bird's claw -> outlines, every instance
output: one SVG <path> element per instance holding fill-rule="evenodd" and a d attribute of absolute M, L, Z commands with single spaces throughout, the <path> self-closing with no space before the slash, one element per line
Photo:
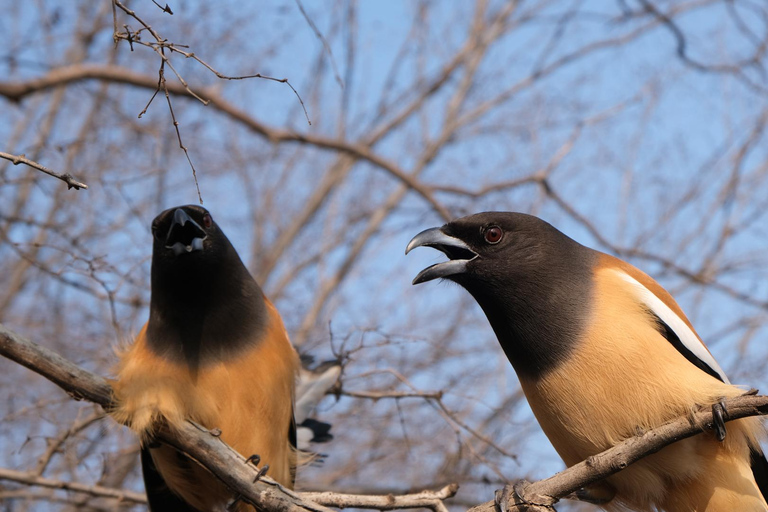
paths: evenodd
<path fill-rule="evenodd" d="M 508 507 L 507 505 L 509 502 L 511 494 L 514 493 L 514 487 L 511 483 L 507 485 L 505 485 L 503 489 L 499 489 L 495 491 L 495 507 L 498 512 L 508 512 Z"/>
<path fill-rule="evenodd" d="M 251 463 L 256 466 L 258 471 L 254 478 L 253 483 L 257 481 L 268 472 L 269 468 L 269 464 L 266 464 L 260 468 L 257 467 L 261 461 L 261 457 L 257 454 L 253 454 L 246 459 L 246 464 Z"/>
<path fill-rule="evenodd" d="M 720 442 L 724 441 L 727 433 L 726 431 L 725 418 L 727 418 L 727 409 L 723 400 L 722 400 L 712 405 L 713 427 L 715 433 L 716 439 Z"/>
<path fill-rule="evenodd" d="M 266 464 L 260 468 L 259 469 L 255 477 L 254 478 L 253 483 L 256 483 L 261 477 L 266 475 L 269 469 L 269 466 L 270 465 Z"/>
<path fill-rule="evenodd" d="M 495 491 L 495 508 L 497 512 L 511 512 L 508 505 L 511 503 L 515 506 L 513 510 L 527 510 L 531 508 L 534 510 L 554 510 L 553 506 L 558 500 L 549 496 L 535 494 L 533 495 L 527 490 L 531 483 L 521 480 L 512 484 L 508 484 L 502 489 Z"/>

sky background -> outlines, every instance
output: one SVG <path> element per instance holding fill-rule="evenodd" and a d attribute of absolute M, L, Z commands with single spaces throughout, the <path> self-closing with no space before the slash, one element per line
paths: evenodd
<path fill-rule="evenodd" d="M 452 218 L 489 209 L 538 214 L 581 243 L 623 257 L 658 279 L 677 299 L 733 383 L 768 389 L 766 327 L 768 295 L 768 146 L 763 135 L 768 95 L 762 47 L 768 33 L 768 14 L 761 2 L 698 0 L 653 3 L 674 20 L 674 30 L 634 1 L 488 1 L 479 22 L 473 2 L 350 1 L 300 3 L 332 49 L 327 52 L 295 2 L 173 2 L 171 17 L 147 1 L 130 2 L 130 7 L 170 42 L 182 44 L 221 73 L 234 76 L 256 72 L 289 80 L 305 103 L 311 126 L 289 86 L 264 79 L 220 80 L 194 60 L 172 55 L 174 67 L 192 87 L 212 92 L 266 127 L 363 145 L 426 185 Z M 444 390 L 451 420 L 433 403 L 420 399 L 367 401 L 345 396 L 322 403 L 320 414 L 337 432 L 324 467 L 306 469 L 307 486 L 337 489 L 406 489 L 461 478 L 465 501 L 488 498 L 498 479 L 541 478 L 563 467 L 522 401 L 507 402 L 520 388 L 478 306 L 458 287 L 444 282 L 411 287 L 415 273 L 443 257 L 428 249 L 402 254 L 412 235 L 446 221 L 422 196 L 410 190 L 384 209 L 402 184 L 390 173 L 365 159 L 354 162 L 314 213 L 292 231 L 313 196 L 345 161 L 337 151 L 297 142 L 273 143 L 217 107 L 176 95 L 171 98 L 182 139 L 196 168 L 204 203 L 280 310 L 293 340 L 321 359 L 354 347 L 344 386 L 354 390 L 404 389 L 387 371 L 397 367 L 418 390 Z M 151 247 L 149 229 L 152 218 L 166 207 L 197 202 L 196 188 L 161 92 L 139 120 L 152 89 L 85 79 L 14 101 L 0 95 L 0 151 L 27 155 L 46 166 L 71 173 L 89 184 L 88 191 L 62 191 L 63 184 L 28 168 L 0 162 L 0 282 L 5 290 L 0 317 L 5 325 L 100 373 L 109 374 L 115 345 L 129 338 L 146 320 Z M 160 59 L 150 48 L 114 42 L 110 2 L 0 2 L 0 85 L 28 80 L 77 64 L 111 65 L 156 78 Z M 62 398 L 55 406 L 44 401 L 51 389 L 5 360 L 3 385 L 11 394 L 0 433 L 0 466 L 25 468 L 45 442 L 77 414 L 77 406 Z M 69 465 L 51 467 L 68 478 L 97 479 L 107 455 L 95 448 Z M 423 92 L 473 38 L 488 38 L 486 50 L 460 63 L 430 94 Z M 97 439 L 109 455 L 132 440 L 112 425 L 71 444 Z M 508 447 L 515 457 L 493 450 L 456 424 L 458 419 Z M 546 172 L 553 195 L 534 182 L 509 187 L 508 182 Z M 285 233 L 294 233 L 269 273 L 267 256 Z M 509 9 L 502 34 L 493 36 L 492 19 Z M 377 131 L 402 113 L 403 121 L 370 144 Z M 135 32 L 140 25 L 120 11 L 117 18 Z M 141 489 L 135 473 L 121 484 Z M 325 296 L 322 289 L 341 271 L 339 280 Z M 473 37 L 473 21 L 488 25 Z"/>

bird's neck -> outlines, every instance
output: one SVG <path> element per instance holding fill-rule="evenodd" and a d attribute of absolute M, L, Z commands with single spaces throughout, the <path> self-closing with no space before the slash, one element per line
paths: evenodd
<path fill-rule="evenodd" d="M 580 269 L 569 268 L 567 272 L 533 276 L 520 274 L 516 278 L 493 286 L 467 287 L 485 313 L 507 357 L 519 376 L 531 380 L 541 378 L 564 362 L 579 343 L 589 318 L 592 288 L 591 268 L 585 267 Z"/>
<path fill-rule="evenodd" d="M 257 342 L 267 323 L 267 313 L 261 289 L 238 258 L 236 264 L 229 265 L 225 268 L 206 267 L 205 272 L 196 272 L 181 265 L 159 271 L 153 268 L 152 277 L 152 291 L 147 336 L 149 347 L 166 358 L 185 363 L 194 370 L 210 362 L 219 362 L 234 357 L 243 349 Z"/>

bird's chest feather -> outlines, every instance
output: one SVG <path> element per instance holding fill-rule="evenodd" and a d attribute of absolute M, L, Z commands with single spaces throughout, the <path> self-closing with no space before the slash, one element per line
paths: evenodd
<path fill-rule="evenodd" d="M 647 314 L 612 271 L 598 271 L 595 276 L 593 303 L 583 332 L 567 360 L 537 379 L 521 379 L 522 387 L 541 426 L 567 464 L 571 465 L 641 431 L 657 426 L 700 405 L 710 404 L 725 396 L 734 396 L 740 393 L 739 389 L 716 380 L 689 363 L 657 330 Z"/>
<path fill-rule="evenodd" d="M 157 355 L 147 347 L 146 326 L 141 332 L 132 346 L 122 355 L 118 368 L 118 378 L 114 386 L 118 405 L 113 414 L 118 421 L 128 424 L 145 442 L 162 417 L 171 427 L 189 419 L 211 429 L 220 428 L 222 439 L 244 456 L 257 454 L 272 467 L 270 475 L 285 485 L 292 485 L 291 469 L 293 458 L 288 438 L 292 417 L 293 388 L 298 360 L 280 321 L 273 321 L 265 331 L 263 338 L 251 349 L 230 360 L 205 365 L 193 372 L 180 361 L 169 360 Z M 189 475 L 172 450 L 151 450 L 158 468 L 170 487 L 180 492 L 182 486 L 189 486 Z"/>

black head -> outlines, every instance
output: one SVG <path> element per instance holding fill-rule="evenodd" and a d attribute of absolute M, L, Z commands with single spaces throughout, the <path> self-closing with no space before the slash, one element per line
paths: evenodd
<path fill-rule="evenodd" d="M 434 247 L 448 256 L 449 261 L 433 265 L 418 273 L 412 284 L 417 284 L 441 278 L 456 282 L 469 291 L 482 307 L 507 355 L 519 373 L 541 373 L 556 363 L 557 357 L 564 357 L 584 325 L 588 311 L 593 269 L 597 253 L 579 244 L 539 218 L 521 213 L 501 212 L 484 212 L 455 220 L 439 228 L 428 229 L 414 237 L 408 245 L 406 253 L 418 246 Z"/>
<path fill-rule="evenodd" d="M 215 264 L 231 245 L 229 241 L 212 218 L 211 214 L 204 207 L 193 205 L 187 205 L 168 209 L 159 214 L 153 221 L 151 227 L 154 241 L 153 246 L 153 265 L 179 265 L 192 266 L 196 265 L 205 266 L 206 262 Z"/>
<path fill-rule="evenodd" d="M 152 269 L 152 291 L 147 335 L 152 349 L 168 357 L 185 359 L 191 366 L 196 367 L 208 360 L 218 360 L 233 355 L 238 349 L 251 343 L 262 330 L 265 319 L 265 307 L 262 292 L 242 262 L 234 247 L 206 209 L 195 205 L 187 205 L 164 210 L 152 222 L 153 246 Z"/>
<path fill-rule="evenodd" d="M 406 254 L 415 247 L 426 246 L 440 250 L 447 255 L 450 261 L 432 265 L 418 274 L 412 284 L 418 284 L 438 278 L 445 278 L 471 286 L 473 282 L 482 282 L 489 286 L 506 285 L 506 281 L 518 279 L 531 279 L 542 274 L 570 267 L 575 260 L 591 252 L 546 222 L 534 216 L 521 213 L 505 212 L 484 212 L 455 220 L 441 227 L 425 230 L 412 239 L 406 250 Z"/>

